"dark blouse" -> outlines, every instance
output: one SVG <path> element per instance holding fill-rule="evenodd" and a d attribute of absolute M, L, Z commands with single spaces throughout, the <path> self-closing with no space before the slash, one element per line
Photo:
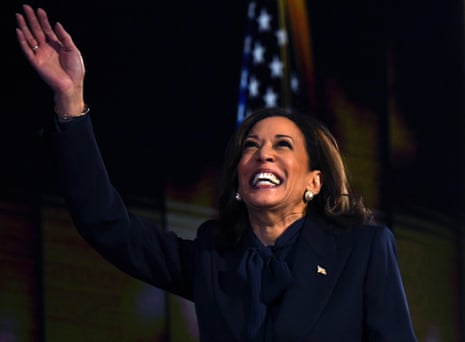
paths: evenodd
<path fill-rule="evenodd" d="M 285 290 L 292 284 L 293 278 L 288 263 L 292 249 L 298 237 L 303 224 L 304 219 L 301 218 L 290 225 L 276 241 L 273 246 L 264 246 L 250 228 L 246 243 L 248 247 L 246 252 L 243 256 L 240 264 L 239 273 L 243 279 L 247 280 L 250 306 L 246 323 L 244 341 L 272 341 L 272 332 L 273 320 L 280 301 Z"/>

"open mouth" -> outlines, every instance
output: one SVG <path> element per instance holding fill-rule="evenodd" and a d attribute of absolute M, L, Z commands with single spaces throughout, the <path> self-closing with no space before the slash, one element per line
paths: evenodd
<path fill-rule="evenodd" d="M 278 186 L 280 185 L 282 181 L 280 177 L 275 174 L 271 172 L 258 172 L 252 177 L 251 184 L 254 187 L 263 187 Z"/>

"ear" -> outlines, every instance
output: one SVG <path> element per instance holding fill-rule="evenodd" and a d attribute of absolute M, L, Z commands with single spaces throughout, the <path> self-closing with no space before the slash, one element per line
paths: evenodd
<path fill-rule="evenodd" d="M 313 170 L 308 173 L 308 178 L 307 185 L 306 189 L 311 191 L 314 195 L 318 194 L 320 191 L 322 186 L 321 175 L 321 171 L 319 170 Z"/>

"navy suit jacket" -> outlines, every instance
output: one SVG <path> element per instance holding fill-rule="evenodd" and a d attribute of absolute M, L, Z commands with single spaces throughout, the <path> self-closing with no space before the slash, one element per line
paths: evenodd
<path fill-rule="evenodd" d="M 76 226 L 80 233 L 101 255 L 123 271 L 136 278 L 195 302 L 201 341 L 241 341 L 248 308 L 247 295 L 247 280 L 239 277 L 237 270 L 246 246 L 227 252 L 217 250 L 212 237 L 212 230 L 219 223 L 213 219 L 199 226 L 196 238 L 192 240 L 183 239 L 158 227 L 152 222 L 129 212 L 111 183 L 95 140 L 90 118 L 86 116 L 58 129 L 53 135 L 65 198 Z M 407 342 L 416 341 L 398 263 L 395 237 L 388 228 L 380 225 L 360 225 L 346 232 L 334 232 L 323 219 L 312 216 L 306 220 L 294 250 L 290 266 L 294 281 L 284 294 L 273 323 L 274 341 L 295 341 L 338 342 L 365 341 Z"/>

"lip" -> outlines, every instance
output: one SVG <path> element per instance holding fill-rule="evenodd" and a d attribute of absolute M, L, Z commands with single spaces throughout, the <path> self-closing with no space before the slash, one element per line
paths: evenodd
<path fill-rule="evenodd" d="M 254 179 L 257 174 L 264 173 L 270 173 L 274 175 L 275 177 L 279 179 L 280 183 L 279 185 L 275 185 L 272 187 L 280 186 L 283 182 L 283 177 L 277 172 L 271 169 L 265 168 L 260 168 L 262 169 L 257 169 L 257 170 L 253 172 L 249 180 L 249 185 L 254 188 L 256 187 L 253 183 Z"/>

